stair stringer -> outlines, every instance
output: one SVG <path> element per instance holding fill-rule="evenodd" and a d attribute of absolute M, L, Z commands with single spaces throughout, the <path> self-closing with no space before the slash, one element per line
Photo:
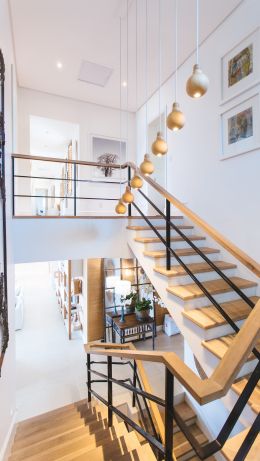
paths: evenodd
<path fill-rule="evenodd" d="M 187 320 L 182 314 L 184 307 L 184 302 L 180 299 L 167 292 L 168 282 L 167 278 L 160 275 L 153 270 L 154 264 L 153 259 L 143 255 L 143 246 L 134 240 L 135 232 L 128 229 L 127 234 L 128 244 L 133 253 L 140 263 L 159 295 L 179 329 L 185 340 L 189 348 L 194 354 L 203 367 L 203 368 L 208 377 L 211 375 L 218 363 L 218 359 L 205 349 L 202 345 L 201 329 Z M 216 401 L 202 407 L 194 402 L 194 406 L 196 406 L 196 410 L 201 420 L 209 430 L 211 436 L 215 437 L 223 425 L 238 396 L 231 388 L 226 396 Z M 248 404 L 243 412 L 237 425 L 234 431 L 235 434 L 245 427 L 252 424 L 256 416 Z M 218 415 L 217 422 L 215 417 L 213 426 L 212 414 Z M 198 374 L 195 364 L 193 371 Z M 189 397 L 188 398 L 192 401 L 189 393 L 185 391 Z M 243 374 L 247 373 L 247 368 L 245 368 Z M 191 366 L 190 359 L 188 365 Z"/>

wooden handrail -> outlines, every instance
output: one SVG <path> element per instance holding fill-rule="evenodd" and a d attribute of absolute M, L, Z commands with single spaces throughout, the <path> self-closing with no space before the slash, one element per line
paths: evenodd
<path fill-rule="evenodd" d="M 259 277 L 260 277 L 260 264 L 239 248 L 210 225 L 171 194 L 168 192 L 161 186 L 148 176 L 143 175 L 134 163 L 128 161 L 128 165 L 149 184 L 159 193 L 173 205 L 175 206 L 186 216 L 195 224 L 199 227 L 204 231 L 237 259 L 243 264 L 251 271 Z"/>
<path fill-rule="evenodd" d="M 154 351 L 138 351 L 132 348 L 127 345 L 99 343 L 90 343 L 85 345 L 85 349 L 87 353 L 93 353 L 98 355 L 113 356 L 131 359 L 163 363 L 189 392 L 196 400 L 201 405 L 205 404 L 222 397 L 226 394 L 242 366 L 246 362 L 251 351 L 252 351 L 260 337 L 260 300 L 258 302 L 248 317 L 226 353 L 219 363 L 212 375 L 208 378 L 204 380 L 200 379 L 174 352 Z"/>
<path fill-rule="evenodd" d="M 93 162 L 78 160 L 61 159 L 53 157 L 34 156 L 26 154 L 12 154 L 12 158 L 19 159 L 37 160 L 42 161 L 61 163 L 68 163 L 86 166 L 107 166 L 116 169 L 120 168 L 124 169 L 129 166 L 159 193 L 186 216 L 196 225 L 204 231 L 230 253 L 250 270 L 260 278 L 260 264 L 239 248 L 195 213 L 171 194 L 168 192 L 161 186 L 148 176 L 143 175 L 139 168 L 132 162 L 127 162 L 123 164 L 102 164 L 97 162 Z"/>

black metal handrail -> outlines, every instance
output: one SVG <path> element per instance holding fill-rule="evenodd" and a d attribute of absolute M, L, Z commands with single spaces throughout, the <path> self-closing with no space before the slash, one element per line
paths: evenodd
<path fill-rule="evenodd" d="M 147 400 L 152 401 L 161 406 L 166 407 L 166 402 L 162 399 L 154 395 L 143 390 L 142 384 L 137 371 L 136 362 L 133 365 L 130 361 L 114 362 L 112 361 L 112 357 L 108 357 L 108 361 L 92 361 L 88 352 L 87 357 L 87 371 L 88 401 L 91 402 L 91 395 L 93 395 L 105 405 L 108 407 L 108 424 L 111 428 L 113 420 L 113 412 L 124 421 L 126 425 L 131 427 L 141 435 L 148 441 L 155 453 L 165 454 L 165 450 L 161 442 L 161 438 L 157 433 L 153 419 L 148 405 Z M 113 405 L 112 390 L 112 384 L 115 384 L 133 393 L 133 406 L 136 406 L 136 401 L 139 410 L 143 427 L 140 426 L 123 413 L 123 412 Z M 133 382 L 130 378 L 124 379 L 115 379 L 112 375 L 112 365 L 129 365 L 133 372 Z M 108 385 L 108 399 L 106 399 L 91 388 L 93 383 L 106 382 Z M 90 366 L 94 364 L 107 364 L 108 368 L 108 373 L 107 375 L 99 371 L 95 370 Z M 143 410 L 140 400 L 140 396 L 143 400 L 147 415 L 152 431 L 152 436 L 149 432 L 149 429 Z M 103 379 L 92 379 L 91 374 L 95 375 Z M 167 459 L 167 461 L 172 461 L 172 457 Z M 139 389 L 137 386 L 138 382 Z"/>
<path fill-rule="evenodd" d="M 208 258 L 206 254 L 205 254 L 184 234 L 170 219 L 170 211 L 166 215 L 144 194 L 139 188 L 139 193 L 151 204 L 158 213 L 160 215 L 169 223 L 170 227 L 174 229 L 189 245 L 193 249 L 194 249 L 199 256 L 209 265 L 213 268 L 216 273 L 240 296 L 252 309 L 255 304 L 244 294 L 240 288 L 225 275 L 223 271 L 216 266 L 213 261 Z M 167 200 L 166 204 L 171 202 Z"/>
<path fill-rule="evenodd" d="M 123 362 L 112 362 L 112 356 L 107 356 L 107 361 L 95 362 L 90 360 L 90 353 L 87 353 L 88 393 L 88 401 L 91 401 L 91 395 L 93 395 L 108 407 L 108 416 L 109 426 L 112 426 L 113 420 L 113 413 L 121 417 L 124 422 L 135 430 L 144 437 L 156 453 L 163 456 L 166 461 L 173 461 L 173 441 L 174 443 L 173 423 L 174 419 L 194 450 L 201 460 L 205 459 L 221 450 L 228 439 L 258 382 L 260 378 L 260 360 L 251 375 L 243 391 L 239 397 L 215 440 L 210 441 L 205 444 L 201 445 L 196 438 L 188 425 L 174 408 L 174 374 L 165 366 L 165 399 L 161 399 L 154 395 L 143 390 L 138 373 L 134 374 L 140 384 L 139 390 L 131 379 L 115 379 L 112 375 L 112 365 L 129 365 L 131 361 Z M 153 431 L 153 435 L 149 434 L 140 403 L 138 401 L 138 405 L 145 430 L 133 421 L 120 410 L 113 405 L 112 384 L 118 385 L 132 392 L 135 397 L 141 396 L 145 401 L 148 400 L 155 402 L 165 408 L 165 441 L 163 445 L 159 436 L 157 435 L 154 423 L 151 426 Z M 259 414 L 255 420 L 249 432 L 245 438 L 235 458 L 236 461 L 244 461 L 259 432 L 260 426 Z M 92 384 L 98 382 L 107 382 L 108 388 L 108 400 L 92 389 Z M 108 368 L 108 374 L 101 373 L 91 368 L 92 363 L 98 363 L 107 364 Z M 92 373 L 103 379 L 100 380 L 91 380 Z M 136 361 L 131 368 L 136 371 Z"/>

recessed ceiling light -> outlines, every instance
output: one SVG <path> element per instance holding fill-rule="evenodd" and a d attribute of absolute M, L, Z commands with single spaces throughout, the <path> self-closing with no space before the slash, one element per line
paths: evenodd
<path fill-rule="evenodd" d="M 62 69 L 63 67 L 63 65 L 61 61 L 57 61 L 56 65 L 58 69 Z"/>
<path fill-rule="evenodd" d="M 122 84 L 123 87 L 127 87 L 127 81 L 123 81 Z"/>

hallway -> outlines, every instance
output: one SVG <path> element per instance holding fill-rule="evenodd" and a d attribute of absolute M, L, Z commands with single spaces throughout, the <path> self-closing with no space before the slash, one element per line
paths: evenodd
<path fill-rule="evenodd" d="M 26 264 L 16 265 L 16 280 L 22 285 L 24 294 L 24 325 L 22 330 L 16 332 L 17 376 L 17 400 L 18 420 L 20 421 L 38 414 L 43 413 L 84 398 L 86 394 L 85 383 L 86 379 L 85 358 L 82 341 L 80 339 L 68 341 L 67 333 L 57 304 L 54 289 L 50 279 L 48 263 Z"/>

